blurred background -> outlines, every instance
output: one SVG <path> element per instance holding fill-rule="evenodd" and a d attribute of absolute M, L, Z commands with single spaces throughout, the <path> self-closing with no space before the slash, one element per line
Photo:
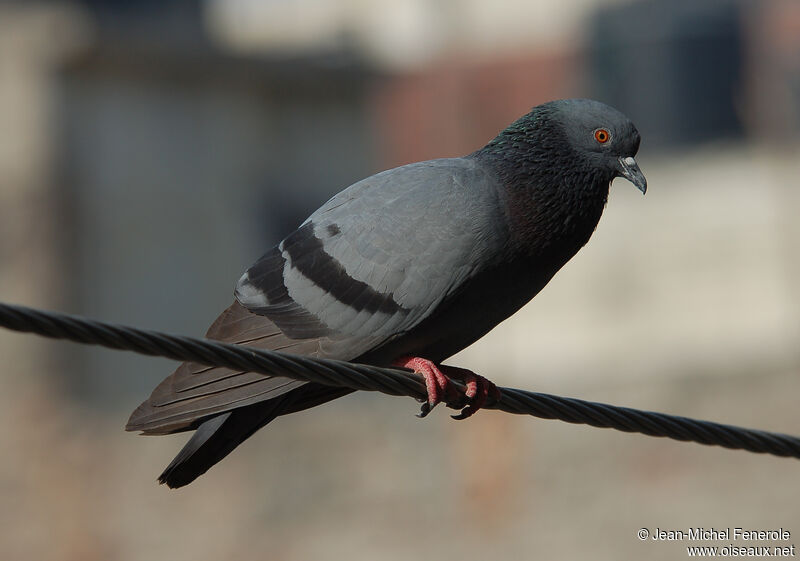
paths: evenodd
<path fill-rule="evenodd" d="M 800 290 L 800 4 L 794 0 L 541 0 L 212 0 L 138 1 L 0 1 L 0 300 L 62 311 L 158 330 L 198 336 L 231 301 L 234 283 L 248 266 L 332 194 L 366 175 L 404 163 L 472 152 L 532 106 L 557 97 L 593 97 L 618 107 L 637 124 L 643 139 L 638 159 L 650 183 L 646 198 L 625 181 L 615 181 L 604 217 L 592 240 L 533 302 L 478 343 L 451 360 L 507 385 L 783 432 L 800 434 Z M 122 432 L 129 413 L 174 366 L 171 362 L 0 331 L 0 559 L 326 559 L 684 559 L 686 543 L 641 543 L 638 528 L 786 528 L 800 541 L 800 463 L 781 459 L 488 412 L 458 424 L 440 410 L 421 422 L 413 400 L 361 394 L 274 422 L 188 488 L 171 492 L 154 481 L 187 436 L 144 438 Z"/>

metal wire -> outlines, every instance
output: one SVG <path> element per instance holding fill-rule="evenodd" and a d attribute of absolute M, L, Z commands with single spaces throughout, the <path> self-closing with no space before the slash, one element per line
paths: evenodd
<path fill-rule="evenodd" d="M 291 378 L 334 386 L 344 386 L 358 390 L 376 391 L 395 396 L 408 396 L 421 400 L 426 397 L 425 385 L 421 376 L 405 370 L 306 357 L 201 339 L 171 335 L 101 322 L 79 317 L 0 303 L 0 326 L 16 331 L 34 333 L 44 336 L 167 358 Z M 512 413 L 643 434 L 778 456 L 800 458 L 800 438 L 788 435 L 763 431 L 554 395 L 500 387 L 501 397 L 496 403 L 489 403 L 484 407 Z"/>

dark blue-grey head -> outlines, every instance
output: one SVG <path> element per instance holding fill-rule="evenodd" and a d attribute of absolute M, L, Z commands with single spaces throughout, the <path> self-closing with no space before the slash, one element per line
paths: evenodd
<path fill-rule="evenodd" d="M 638 151 L 640 142 L 640 136 L 635 126 L 625 115 L 613 108 L 598 101 L 581 99 L 555 101 L 544 105 L 552 108 L 554 117 L 559 121 L 570 144 L 575 151 L 593 165 L 604 168 L 615 177 L 622 177 L 630 181 L 644 194 L 647 187 L 646 180 L 634 158 Z"/>
<path fill-rule="evenodd" d="M 625 177 L 645 194 L 647 186 L 646 181 L 634 158 L 639 148 L 640 136 L 632 122 L 624 115 L 615 109 L 598 101 L 582 99 L 569 99 L 549 102 L 536 107 L 529 113 L 511 124 L 484 148 L 476 153 L 501 162 L 500 166 L 508 176 L 539 178 L 538 184 L 561 185 L 584 189 L 607 189 L 609 183 L 616 177 Z"/>

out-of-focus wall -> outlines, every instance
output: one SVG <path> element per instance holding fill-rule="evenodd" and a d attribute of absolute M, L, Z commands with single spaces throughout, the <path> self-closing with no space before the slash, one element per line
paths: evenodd
<path fill-rule="evenodd" d="M 80 47 L 83 34 L 80 20 L 73 11 L 59 5 L 31 9 L 15 4 L 0 4 L 0 293 L 4 300 L 47 306 L 57 306 L 63 303 L 65 294 L 58 275 L 64 262 L 60 250 L 61 202 L 54 192 L 54 165 L 57 158 L 57 111 L 54 88 L 56 84 L 55 74 L 60 64 Z M 29 338 L 5 333 L 0 341 L 4 363 L 23 365 L 24 378 L 42 376 L 48 354 L 35 351 L 43 344 Z M 5 368 L 0 377 L 11 376 Z"/>

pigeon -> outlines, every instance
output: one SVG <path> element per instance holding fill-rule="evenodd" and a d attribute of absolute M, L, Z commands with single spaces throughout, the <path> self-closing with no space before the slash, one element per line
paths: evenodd
<path fill-rule="evenodd" d="M 464 407 L 456 418 L 466 418 L 500 394 L 492 382 L 465 369 L 441 364 L 449 357 L 473 343 L 532 299 L 590 238 L 602 214 L 613 178 L 626 178 L 644 194 L 648 184 L 635 159 L 641 138 L 633 123 L 620 112 L 596 100 L 556 100 L 537 106 L 507 127 L 484 147 L 466 156 L 413 163 L 378 173 L 341 190 L 245 272 L 236 285 L 234 303 L 218 317 L 206 333 L 209 339 L 289 353 L 376 365 L 408 367 L 424 377 L 428 394 L 421 417 L 441 402 Z M 350 393 L 349 389 L 187 362 L 180 365 L 132 414 L 125 429 L 155 435 L 196 431 L 158 479 L 173 489 L 189 484 L 276 417 L 311 408 Z"/>

